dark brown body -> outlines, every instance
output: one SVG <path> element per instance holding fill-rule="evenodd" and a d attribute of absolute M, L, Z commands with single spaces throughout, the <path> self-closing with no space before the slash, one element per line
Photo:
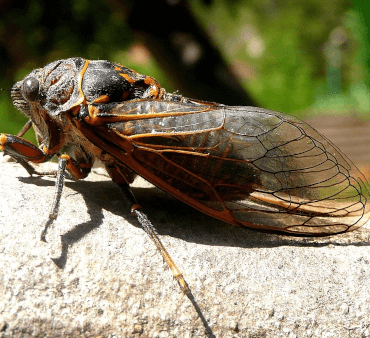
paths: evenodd
<path fill-rule="evenodd" d="M 232 107 L 184 98 L 179 95 L 166 93 L 153 78 L 141 75 L 120 65 L 104 61 L 89 61 L 79 58 L 57 61 L 35 71 L 13 86 L 12 95 L 15 105 L 29 117 L 36 132 L 40 146 L 36 147 L 20 137 L 1 134 L 0 143 L 3 150 L 21 161 L 44 162 L 55 154 L 68 160 L 67 169 L 76 180 L 87 176 L 95 159 L 101 159 L 112 179 L 119 185 L 130 184 L 138 174 L 170 194 L 206 214 L 235 225 L 305 235 L 326 235 L 344 232 L 361 226 L 369 220 L 368 189 L 361 173 L 337 148 L 315 130 L 300 120 L 280 113 L 252 107 Z"/>

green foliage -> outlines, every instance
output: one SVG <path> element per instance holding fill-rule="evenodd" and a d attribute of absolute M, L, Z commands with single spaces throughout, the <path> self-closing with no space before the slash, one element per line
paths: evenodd
<path fill-rule="evenodd" d="M 369 45 L 367 37 L 366 11 L 358 6 L 350 6 L 350 2 L 343 0 L 308 0 L 303 2 L 291 0 L 238 0 L 214 0 L 210 6 L 198 1 L 192 2 L 194 11 L 217 46 L 222 50 L 225 57 L 246 88 L 262 107 L 288 112 L 294 112 L 295 116 L 310 110 L 333 113 L 355 113 L 359 115 L 367 114 L 370 106 L 369 81 L 361 80 L 361 74 L 367 74 L 369 67 Z"/>

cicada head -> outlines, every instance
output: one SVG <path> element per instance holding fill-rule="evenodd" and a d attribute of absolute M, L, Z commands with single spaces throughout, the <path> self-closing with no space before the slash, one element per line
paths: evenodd
<path fill-rule="evenodd" d="M 85 64 L 85 60 L 81 58 L 71 58 L 69 59 L 56 61 L 49 64 L 42 68 L 34 70 L 22 80 L 16 83 L 12 88 L 12 98 L 15 106 L 35 122 L 35 115 L 39 115 L 40 109 L 51 115 L 56 115 L 61 112 L 66 111 L 73 107 L 78 100 L 79 96 L 79 75 Z"/>

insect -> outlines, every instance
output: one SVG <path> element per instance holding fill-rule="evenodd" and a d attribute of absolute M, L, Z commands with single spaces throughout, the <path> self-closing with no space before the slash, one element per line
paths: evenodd
<path fill-rule="evenodd" d="M 276 112 L 254 107 L 234 107 L 187 98 L 177 94 L 167 93 L 154 78 L 142 75 L 118 64 L 106 61 L 91 61 L 80 58 L 72 58 L 54 62 L 32 72 L 12 87 L 11 94 L 15 106 L 28 117 L 29 121 L 17 136 L 0 134 L 0 149 L 14 158 L 32 175 L 46 175 L 28 164 L 49 161 L 55 154 L 59 159 L 56 180 L 56 195 L 48 218 L 45 223 L 41 238 L 45 240 L 46 231 L 57 217 L 65 175 L 81 180 L 88 175 L 96 158 L 101 160 L 111 178 L 121 189 L 132 211 L 158 248 L 185 293 L 190 292 L 181 273 L 161 243 L 153 227 L 130 190 L 130 185 L 138 174 L 172 196 L 213 217 L 237 226 L 282 232 L 298 235 L 319 236 L 337 234 L 358 228 L 369 221 L 369 191 L 363 176 L 349 159 L 327 139 L 301 120 Z M 35 131 L 39 147 L 21 137 L 32 126 Z"/>

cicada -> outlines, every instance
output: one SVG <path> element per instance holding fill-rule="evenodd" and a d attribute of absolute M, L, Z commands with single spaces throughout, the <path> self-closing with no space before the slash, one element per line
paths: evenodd
<path fill-rule="evenodd" d="M 121 189 L 133 213 L 150 236 L 165 259 L 184 292 L 189 292 L 185 281 L 156 234 L 154 229 L 130 190 L 130 185 L 138 174 L 166 192 L 189 205 L 213 217 L 236 226 L 275 231 L 299 235 L 320 236 L 342 233 L 363 226 L 369 219 L 368 187 L 364 177 L 350 160 L 333 144 L 307 124 L 292 116 L 256 107 L 236 107 L 197 100 L 166 92 L 154 78 L 140 74 L 119 64 L 101 60 L 92 61 L 81 58 L 72 58 L 54 62 L 32 72 L 12 87 L 11 94 L 15 106 L 30 119 L 18 136 L 0 134 L 0 149 L 14 158 L 31 174 L 50 174 L 37 171 L 30 163 L 48 162 L 55 154 L 59 159 L 56 175 L 56 195 L 42 233 L 44 241 L 47 229 L 56 219 L 61 198 L 64 179 L 66 175 L 78 180 L 87 177 L 95 160 L 100 160 L 112 179 Z M 21 137 L 31 126 L 36 132 L 38 147 Z"/>

